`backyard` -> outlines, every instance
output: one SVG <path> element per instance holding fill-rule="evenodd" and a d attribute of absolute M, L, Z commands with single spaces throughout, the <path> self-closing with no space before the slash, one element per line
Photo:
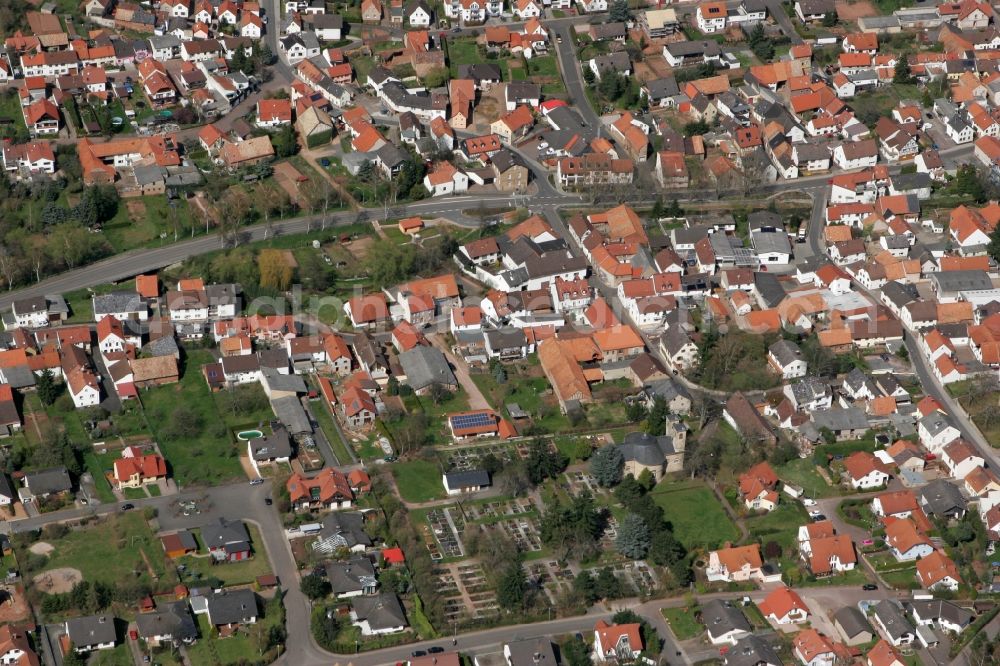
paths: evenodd
<path fill-rule="evenodd" d="M 235 635 L 221 639 L 217 637 L 209 622 L 207 614 L 201 614 L 197 616 L 199 632 L 201 637 L 194 645 L 187 648 L 190 664 L 214 664 L 218 666 L 246 663 L 269 663 L 278 655 L 263 650 L 271 627 L 283 625 L 285 619 L 279 596 L 269 601 L 257 600 L 263 607 L 263 616 L 258 618 L 257 623 L 248 627 L 243 627 Z"/>
<path fill-rule="evenodd" d="M 710 488 L 698 481 L 676 483 L 662 483 L 653 490 L 652 495 L 658 505 L 662 507 L 666 520 L 670 522 L 675 536 L 687 549 L 702 548 L 715 548 L 727 541 L 736 541 L 741 534 L 727 514 L 723 506 Z"/>
<path fill-rule="evenodd" d="M 239 448 L 228 424 L 238 425 L 237 421 L 257 423 L 255 419 L 244 416 L 237 419 L 229 409 L 219 409 L 221 398 L 217 401 L 210 392 L 200 370 L 201 365 L 210 362 L 212 358 L 208 351 L 192 350 L 188 356 L 180 383 L 153 388 L 143 393 L 142 397 L 149 423 L 170 466 L 172 475 L 180 486 L 216 484 L 239 477 L 243 474 L 238 457 Z"/>

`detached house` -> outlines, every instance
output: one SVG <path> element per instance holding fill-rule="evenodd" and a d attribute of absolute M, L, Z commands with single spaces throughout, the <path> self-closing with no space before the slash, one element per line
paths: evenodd
<path fill-rule="evenodd" d="M 286 483 L 292 505 L 294 510 L 351 508 L 353 500 L 353 494 L 346 476 L 341 472 L 332 468 L 326 468 L 314 477 L 306 477 L 299 473 L 293 473 Z"/>

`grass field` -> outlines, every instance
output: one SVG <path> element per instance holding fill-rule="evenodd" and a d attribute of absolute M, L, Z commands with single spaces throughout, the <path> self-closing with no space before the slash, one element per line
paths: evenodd
<path fill-rule="evenodd" d="M 726 513 L 724 508 L 710 488 L 699 482 L 674 483 L 662 484 L 653 490 L 653 496 L 658 505 L 663 508 L 666 519 L 671 523 L 674 534 L 687 549 L 699 547 L 715 548 L 727 541 L 735 541 L 740 535 L 739 531 Z"/>
<path fill-rule="evenodd" d="M 70 567 L 79 569 L 86 581 L 100 581 L 111 584 L 127 579 L 140 579 L 151 580 L 150 568 L 157 578 L 163 577 L 167 571 L 164 552 L 139 511 L 110 516 L 103 521 L 69 533 L 61 539 L 49 542 L 55 548 L 50 555 L 46 570 L 62 567 Z"/>
<path fill-rule="evenodd" d="M 398 486 L 400 495 L 405 501 L 418 503 L 443 498 L 445 494 L 441 479 L 441 472 L 437 464 L 423 460 L 412 460 L 410 461 L 393 463 L 392 472 Z"/>
<path fill-rule="evenodd" d="M 183 376 L 178 384 L 161 386 L 144 392 L 142 398 L 146 407 L 147 417 L 166 459 L 170 465 L 172 475 L 179 485 L 210 485 L 237 478 L 244 475 L 238 459 L 238 447 L 230 430 L 225 427 L 218 427 L 219 417 L 223 415 L 224 423 L 231 412 L 221 409 L 209 390 L 200 371 L 201 365 L 210 361 L 211 355 L 206 351 L 194 350 L 189 353 Z M 199 419 L 203 426 L 196 436 L 170 439 L 157 435 L 158 424 L 164 424 L 176 414 L 179 408 Z"/>
<path fill-rule="evenodd" d="M 696 620 L 695 613 L 699 610 L 698 606 L 693 608 L 664 608 L 660 610 L 677 639 L 681 641 L 692 639 L 702 635 L 705 630 L 704 626 Z"/>

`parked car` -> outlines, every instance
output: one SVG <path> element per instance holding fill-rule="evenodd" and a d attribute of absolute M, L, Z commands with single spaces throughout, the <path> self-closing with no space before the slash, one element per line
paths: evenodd
<path fill-rule="evenodd" d="M 264 501 L 267 506 L 271 506 L 273 503 L 273 501 L 271 497 L 265 497 Z"/>
<path fill-rule="evenodd" d="M 121 511 L 128 511 L 135 508 L 133 503 L 125 503 L 121 505 Z"/>
<path fill-rule="evenodd" d="M 817 502 L 813 499 L 809 498 L 803 498 L 802 503 L 805 507 L 809 507 L 816 506 Z"/>
<path fill-rule="evenodd" d="M 862 586 L 863 590 L 868 591 L 878 590 L 878 585 L 871 583 L 867 583 Z"/>
<path fill-rule="evenodd" d="M 427 652 L 431 654 L 437 654 L 445 652 L 445 648 L 438 646 L 435 646 L 428 648 Z"/>
<path fill-rule="evenodd" d="M 823 514 L 817 514 L 812 516 L 812 520 L 815 522 L 818 522 L 826 520 L 828 518 Z"/>
<path fill-rule="evenodd" d="M 264 483 L 265 482 L 263 478 L 255 478 L 250 481 L 250 485 L 253 486 L 260 485 Z"/>
<path fill-rule="evenodd" d="M 427 655 L 427 652 L 423 650 L 416 650 L 411 653 L 411 656 L 415 658 L 419 657 L 423 657 Z"/>

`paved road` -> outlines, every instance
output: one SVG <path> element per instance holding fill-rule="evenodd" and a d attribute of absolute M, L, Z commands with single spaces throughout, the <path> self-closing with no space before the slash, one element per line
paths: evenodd
<path fill-rule="evenodd" d="M 579 61 L 576 52 L 572 26 L 567 24 L 560 24 L 555 29 L 555 33 L 561 37 L 561 44 L 557 38 L 556 50 L 563 80 L 570 95 L 570 102 L 575 110 L 579 113 L 589 126 L 596 129 L 600 129 L 600 119 L 590 104 L 586 94 Z"/>
<path fill-rule="evenodd" d="M 84 267 L 50 277 L 37 284 L 0 295 L 0 310 L 9 309 L 14 299 L 74 290 L 123 280 L 139 274 L 159 269 L 191 257 L 219 250 L 222 246 L 219 235 L 208 235 L 155 248 L 130 251 Z M 497 194 L 437 198 L 433 200 L 392 208 L 401 215 L 448 216 L 455 219 L 457 223 L 472 226 L 474 222 L 464 220 L 460 211 L 477 207 L 482 201 L 488 206 L 510 205 L 512 199 L 509 195 Z M 272 223 L 273 232 L 286 235 L 318 230 L 322 215 L 309 215 Z M 267 225 L 259 224 L 241 230 L 241 243 L 266 240 Z M 353 223 L 357 218 L 357 211 L 330 214 L 330 226 L 340 226 Z M 571 203 L 580 201 L 574 196 L 551 195 L 539 200 L 548 203 Z M 377 211 L 369 210 L 370 215 Z"/>

